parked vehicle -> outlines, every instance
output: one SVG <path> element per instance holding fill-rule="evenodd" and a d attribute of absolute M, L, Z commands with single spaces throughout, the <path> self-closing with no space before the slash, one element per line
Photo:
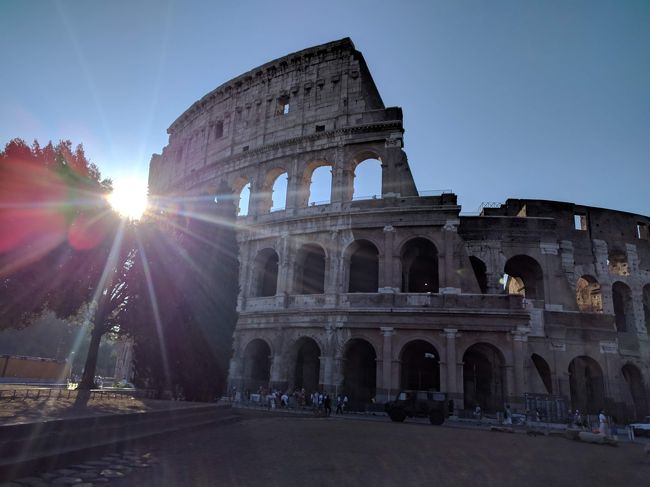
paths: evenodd
<path fill-rule="evenodd" d="M 402 422 L 408 417 L 418 417 L 429 418 L 432 425 L 439 425 L 443 424 L 449 413 L 448 401 L 445 393 L 432 391 L 403 390 L 398 393 L 394 401 L 389 402 L 385 404 L 385 410 L 393 422 Z"/>
<path fill-rule="evenodd" d="M 643 423 L 633 423 L 628 426 L 633 429 L 635 436 L 643 436 L 650 437 L 650 416 L 646 416 Z"/>

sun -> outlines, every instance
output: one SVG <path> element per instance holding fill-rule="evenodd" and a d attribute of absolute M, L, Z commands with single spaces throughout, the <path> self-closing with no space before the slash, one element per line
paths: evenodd
<path fill-rule="evenodd" d="M 127 218 L 136 220 L 141 218 L 148 205 L 147 188 L 147 181 L 131 177 L 117 180 L 114 183 L 114 188 L 107 198 L 112 208 L 123 216 Z"/>

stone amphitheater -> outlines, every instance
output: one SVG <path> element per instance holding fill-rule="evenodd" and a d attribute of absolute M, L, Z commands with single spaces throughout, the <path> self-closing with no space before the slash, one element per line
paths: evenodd
<path fill-rule="evenodd" d="M 400 107 L 385 107 L 362 55 L 347 38 L 286 55 L 230 80 L 198 100 L 169 126 L 169 144 L 151 158 L 149 179 L 151 194 L 169 196 L 204 196 L 227 190 L 239 201 L 238 234 L 240 257 L 239 317 L 234 337 L 228 384 L 240 391 L 256 392 L 262 388 L 319 390 L 346 394 L 357 408 L 384 401 L 403 388 L 447 391 L 459 411 L 480 405 L 486 411 L 499 411 L 507 403 L 519 410 L 542 407 L 546 415 L 565 416 L 568 407 L 592 412 L 602 407 L 624 419 L 650 414 L 650 246 L 647 216 L 556 201 L 511 199 L 482 209 L 479 215 L 464 217 L 452 191 L 418 192 L 403 146 L 403 119 Z M 354 181 L 362 169 L 378 174 L 379 187 L 369 198 L 359 194 Z M 324 176 L 330 189 L 323 200 L 315 201 L 316 191 L 322 191 Z"/>

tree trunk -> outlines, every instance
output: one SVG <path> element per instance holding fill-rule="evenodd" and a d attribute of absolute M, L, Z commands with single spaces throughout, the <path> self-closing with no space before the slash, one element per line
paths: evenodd
<path fill-rule="evenodd" d="M 103 335 L 101 324 L 96 323 L 93 328 L 87 356 L 81 381 L 78 387 L 79 390 L 91 390 L 94 386 L 94 380 L 98 356 L 100 342 Z"/>

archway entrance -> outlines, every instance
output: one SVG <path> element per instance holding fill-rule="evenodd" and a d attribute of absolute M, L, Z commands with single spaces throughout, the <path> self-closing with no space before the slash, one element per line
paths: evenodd
<path fill-rule="evenodd" d="M 343 391 L 349 397 L 350 403 L 350 407 L 354 409 L 362 409 L 375 397 L 376 385 L 376 354 L 374 349 L 371 344 L 362 339 L 353 339 L 348 344 L 344 356 L 344 374 Z"/>
<path fill-rule="evenodd" d="M 401 353 L 401 389 L 426 390 L 440 390 L 440 379 L 439 356 L 434 346 L 423 340 L 417 340 L 411 342 L 404 346 Z"/>
<path fill-rule="evenodd" d="M 437 293 L 439 289 L 438 266 L 438 253 L 434 244 L 425 238 L 415 238 L 406 243 L 403 248 L 401 256 L 402 272 L 402 292 L 417 293 L 427 293 L 425 292 Z"/>
<path fill-rule="evenodd" d="M 485 343 L 478 343 L 468 348 L 463 357 L 463 384 L 465 408 L 472 408 L 478 404 L 483 411 L 494 412 L 502 409 L 505 401 L 504 386 L 504 369 L 505 361 L 500 351 L 492 345 Z"/>
<path fill-rule="evenodd" d="M 244 353 L 244 387 L 250 391 L 255 392 L 261 387 L 268 387 L 270 376 L 270 368 L 271 352 L 267 343 L 261 339 L 253 339 L 247 346 Z"/>
<path fill-rule="evenodd" d="M 604 406 L 604 383 L 602 370 L 599 364 L 593 358 L 586 356 L 580 356 L 573 359 L 569 365 L 571 403 L 573 409 L 578 409 L 589 414 L 596 414 L 598 410 Z"/>
<path fill-rule="evenodd" d="M 316 342 L 310 338 L 300 338 L 296 344 L 296 354 L 293 378 L 294 377 L 293 385 L 295 389 L 304 388 L 308 394 L 319 390 L 320 368 L 320 349 Z"/>

